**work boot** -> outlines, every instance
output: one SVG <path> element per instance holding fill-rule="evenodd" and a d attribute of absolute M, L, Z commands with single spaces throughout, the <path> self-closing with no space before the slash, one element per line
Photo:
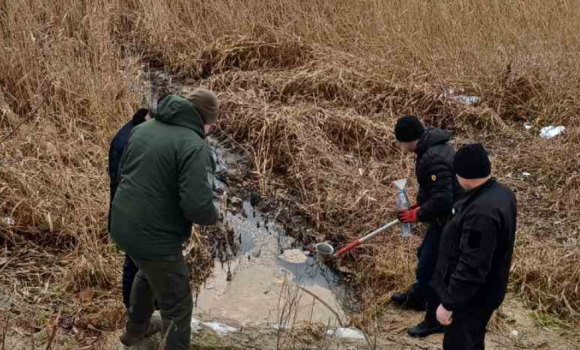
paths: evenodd
<path fill-rule="evenodd" d="M 434 316 L 427 315 L 423 321 L 416 326 L 412 327 L 408 331 L 409 336 L 416 338 L 423 338 L 433 334 L 444 333 L 444 326 L 439 323 Z"/>
<path fill-rule="evenodd" d="M 138 343 L 142 340 L 151 337 L 157 333 L 161 332 L 163 325 L 162 320 L 158 317 L 152 317 L 146 331 L 142 333 L 128 332 L 130 331 L 125 330 L 125 332 L 121 335 L 120 340 L 123 345 L 127 347 L 130 347 Z"/>
<path fill-rule="evenodd" d="M 425 300 L 418 295 L 418 293 L 409 292 L 405 293 L 399 292 L 391 296 L 391 300 L 398 306 L 404 309 L 419 311 L 426 311 L 426 304 Z"/>

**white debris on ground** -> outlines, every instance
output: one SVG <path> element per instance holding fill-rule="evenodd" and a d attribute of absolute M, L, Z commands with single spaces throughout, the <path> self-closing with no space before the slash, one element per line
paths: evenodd
<path fill-rule="evenodd" d="M 481 101 L 481 98 L 477 96 L 465 95 L 460 95 L 454 98 L 460 102 L 462 102 L 466 104 L 471 105 L 478 103 Z"/>
<path fill-rule="evenodd" d="M 352 328 L 338 328 L 335 330 L 328 330 L 326 334 L 333 337 L 341 339 L 348 339 L 365 340 L 365 337 L 362 331 Z"/>
<path fill-rule="evenodd" d="M 192 318 L 191 324 L 192 332 L 198 332 L 201 328 L 201 324 L 211 329 L 220 335 L 224 335 L 228 333 L 236 332 L 240 331 L 240 329 L 216 322 L 215 321 L 209 322 L 203 322 L 194 318 Z"/>
<path fill-rule="evenodd" d="M 534 126 L 530 123 L 524 123 L 524 128 L 527 130 L 529 130 Z"/>
<path fill-rule="evenodd" d="M 461 94 L 457 95 L 458 91 L 453 88 L 449 88 L 451 89 L 446 89 L 445 92 L 444 96 L 466 104 L 469 105 L 473 105 L 477 103 L 481 102 L 481 98 L 477 96 Z"/>
<path fill-rule="evenodd" d="M 204 322 L 203 324 L 213 330 L 222 335 L 225 334 L 232 332 L 237 332 L 241 330 L 237 328 L 236 328 L 216 322 Z"/>
<path fill-rule="evenodd" d="M 550 125 L 541 129 L 540 134 L 541 137 L 545 139 L 551 139 L 561 134 L 565 131 L 565 127 L 563 126 L 554 126 Z"/>
<path fill-rule="evenodd" d="M 2 218 L 2 222 L 7 225 L 12 226 L 15 224 L 15 220 L 12 217 L 8 216 L 3 216 Z"/>
<path fill-rule="evenodd" d="M 306 262 L 308 258 L 301 250 L 297 249 L 291 249 L 290 250 L 286 250 L 283 254 L 279 256 L 279 258 L 286 261 L 290 263 L 294 263 L 298 264 Z"/>
<path fill-rule="evenodd" d="M 527 172 L 523 172 L 522 175 L 527 177 L 531 176 L 531 173 Z"/>
<path fill-rule="evenodd" d="M 200 321 L 194 318 L 192 318 L 191 323 L 191 329 L 192 333 L 197 332 L 200 330 Z"/>

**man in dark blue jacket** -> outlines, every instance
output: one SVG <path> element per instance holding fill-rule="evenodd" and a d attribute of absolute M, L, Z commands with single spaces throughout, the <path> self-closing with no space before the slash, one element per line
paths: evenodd
<path fill-rule="evenodd" d="M 409 209 L 399 213 L 399 221 L 406 223 L 412 223 L 423 222 L 429 225 L 422 243 L 417 252 L 418 262 L 416 273 L 417 281 L 408 293 L 398 293 L 392 296 L 392 300 L 398 305 L 417 310 L 426 310 L 425 319 L 418 325 L 409 329 L 408 334 L 413 337 L 424 337 L 436 333 L 443 333 L 444 327 L 437 321 L 436 312 L 440 302 L 437 294 L 430 285 L 437 261 L 441 234 L 453 207 L 454 203 L 462 192 L 455 176 L 453 165 L 454 152 L 450 144 L 450 135 L 445 131 L 439 129 L 425 128 L 416 116 L 406 116 L 399 119 L 396 125 L 395 132 L 397 140 L 402 150 L 406 152 L 412 152 L 416 154 L 415 172 L 419 187 L 416 204 Z"/>
<path fill-rule="evenodd" d="M 126 123 L 117 133 L 111 142 L 109 153 L 109 166 L 108 168 L 110 180 L 110 202 L 112 205 L 120 180 L 120 164 L 123 153 L 128 143 L 133 128 L 152 118 L 151 117 L 148 109 L 141 108 L 133 115 L 132 120 Z M 126 255 L 123 271 L 123 301 L 128 310 L 130 306 L 130 295 L 133 282 L 138 271 L 137 267 L 131 259 Z M 111 211 L 109 211 L 108 226 L 110 232 L 111 216 Z"/>
<path fill-rule="evenodd" d="M 438 261 L 431 285 L 439 294 L 441 301 L 437 314 L 438 321 L 446 326 L 443 346 L 443 350 L 483 350 L 487 325 L 493 313 L 503 302 L 507 289 L 515 241 L 517 217 L 517 205 L 514 193 L 491 176 L 491 163 L 484 147 L 480 144 L 462 146 L 455 157 L 454 165 L 459 183 L 467 192 L 465 197 L 455 205 L 452 218 L 446 227 L 442 235 Z"/>

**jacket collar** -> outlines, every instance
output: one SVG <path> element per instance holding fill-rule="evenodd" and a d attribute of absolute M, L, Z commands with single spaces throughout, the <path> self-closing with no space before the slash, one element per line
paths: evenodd
<path fill-rule="evenodd" d="M 420 156 L 424 153 L 431 147 L 440 144 L 444 144 L 450 141 L 450 136 L 448 132 L 440 129 L 432 128 L 428 128 L 421 136 L 418 141 L 417 146 L 415 153 Z"/>
<path fill-rule="evenodd" d="M 482 194 L 486 192 L 490 188 L 494 186 L 497 182 L 496 178 L 492 177 L 482 185 L 475 188 L 465 193 L 463 199 L 455 206 L 459 209 L 463 209 L 462 208 L 467 206 Z"/>

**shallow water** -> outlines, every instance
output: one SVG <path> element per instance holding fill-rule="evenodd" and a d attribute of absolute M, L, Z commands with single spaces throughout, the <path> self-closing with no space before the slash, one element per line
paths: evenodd
<path fill-rule="evenodd" d="M 344 319 L 340 298 L 346 293 L 339 274 L 325 266 L 317 263 L 311 253 L 302 251 L 294 239 L 286 234 L 280 225 L 268 219 L 266 215 L 254 207 L 250 201 L 241 201 L 241 212 L 228 211 L 224 216 L 224 221 L 230 224 L 234 231 L 235 240 L 239 243 L 235 258 L 223 264 L 216 260 L 212 277 L 208 280 L 198 296 L 196 312 L 200 312 L 221 318 L 226 318 L 242 325 L 268 324 L 275 325 L 282 323 L 281 316 L 291 298 L 289 290 L 297 290 L 298 286 L 308 291 L 296 293 L 300 300 L 294 305 L 297 321 L 310 321 L 328 323 L 338 326 L 335 311 Z M 233 155 L 214 143 L 216 150 L 214 154 L 219 172 L 231 172 L 244 160 L 240 155 Z M 221 182 L 218 187 L 227 191 L 227 186 Z M 328 310 L 330 305 L 334 311 Z"/>

